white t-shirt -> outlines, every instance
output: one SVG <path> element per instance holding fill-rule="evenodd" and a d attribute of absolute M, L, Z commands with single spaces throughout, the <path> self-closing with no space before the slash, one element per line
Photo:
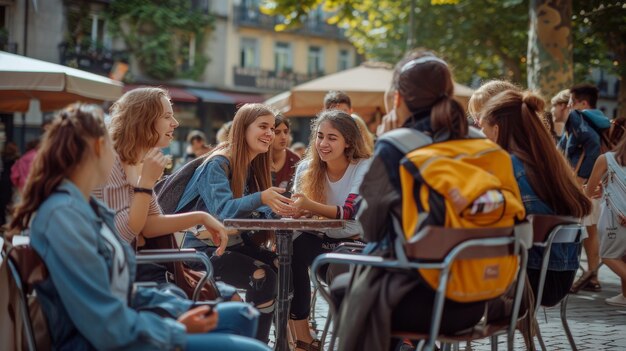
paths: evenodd
<path fill-rule="evenodd" d="M 341 179 L 335 182 L 331 182 L 327 174 L 325 183 L 326 201 L 326 205 L 343 206 L 349 194 L 359 194 L 359 189 L 365 175 L 369 169 L 372 159 L 362 159 L 349 165 Z M 362 229 L 358 221 L 351 220 L 346 222 L 345 228 L 340 230 L 330 230 L 326 231 L 326 235 L 332 238 L 345 238 L 353 236 L 357 234 L 362 234 Z M 305 170 L 308 169 L 309 161 L 303 161 L 298 166 L 296 170 L 294 186 L 294 193 L 298 193 L 300 189 L 296 189 Z"/>

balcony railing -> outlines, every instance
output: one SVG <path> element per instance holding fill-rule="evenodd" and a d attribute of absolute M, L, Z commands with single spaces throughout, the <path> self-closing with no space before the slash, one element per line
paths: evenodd
<path fill-rule="evenodd" d="M 308 74 L 296 73 L 289 70 L 280 72 L 265 70 L 249 67 L 248 68 L 235 66 L 233 70 L 234 84 L 239 87 L 246 87 L 272 91 L 280 91 L 287 90 L 294 86 L 301 84 L 305 82 L 322 76 L 325 73 L 321 72 L 314 74 Z"/>
<path fill-rule="evenodd" d="M 65 42 L 59 45 L 60 59 L 61 64 L 98 74 L 108 76 L 113 66 L 116 61 L 128 61 L 128 54 L 124 52 L 117 52 L 101 47 L 87 47 L 75 46 Z"/>
<path fill-rule="evenodd" d="M 250 27 L 265 29 L 273 31 L 276 24 L 282 23 L 281 17 L 275 16 L 270 16 L 262 13 L 259 8 L 240 6 L 234 6 L 234 21 L 236 25 Z M 330 25 L 320 19 L 318 20 L 307 20 L 303 22 L 302 26 L 288 32 L 304 35 L 316 36 L 337 39 L 346 39 L 345 30 L 336 26 Z"/>

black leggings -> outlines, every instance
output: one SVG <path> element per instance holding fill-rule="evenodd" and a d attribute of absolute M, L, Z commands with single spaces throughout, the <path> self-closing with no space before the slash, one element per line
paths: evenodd
<path fill-rule="evenodd" d="M 431 321 L 432 311 L 434 303 L 435 292 L 424 283 L 409 291 L 401 300 L 392 312 L 392 330 L 395 331 L 425 333 L 429 332 Z M 485 311 L 485 302 L 462 303 L 446 300 L 444 306 L 442 317 L 442 323 L 440 329 L 441 333 L 449 334 L 473 327 L 482 317 Z"/>
<path fill-rule="evenodd" d="M 222 256 L 212 256 L 217 247 L 209 246 L 197 239 L 192 235 L 186 234 L 183 247 L 195 249 L 204 252 L 210 257 L 213 267 L 215 280 L 224 282 L 246 291 L 246 301 L 258 308 L 261 313 L 257 335 L 257 339 L 265 342 L 269 341 L 269 335 L 274 309 L 274 304 L 260 309 L 258 306 L 275 300 L 277 295 L 277 268 L 275 264 L 276 256 L 273 252 L 247 242 L 228 247 Z M 260 269 L 263 270 L 265 277 L 258 279 L 254 279 L 253 274 Z"/>
<path fill-rule="evenodd" d="M 300 320 L 307 319 L 310 313 L 311 291 L 311 282 L 309 274 L 309 267 L 317 256 L 333 251 L 340 243 L 355 241 L 348 239 L 335 239 L 324 236 L 322 237 L 315 234 L 307 233 L 302 233 L 293 243 L 292 271 L 293 289 L 293 298 L 290 307 L 290 318 L 294 320 Z M 342 272 L 340 271 L 348 271 L 349 267 L 346 265 L 337 266 L 331 265 L 330 269 L 327 265 L 320 268 L 320 276 L 325 277 L 332 274 L 334 277 Z"/>

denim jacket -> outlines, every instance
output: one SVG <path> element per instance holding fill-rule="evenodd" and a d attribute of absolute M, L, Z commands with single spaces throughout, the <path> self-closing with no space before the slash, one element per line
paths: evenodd
<path fill-rule="evenodd" d="M 139 288 L 132 292 L 135 270 L 135 257 L 129 245 L 116 234 L 109 236 L 102 234 L 105 225 L 115 234 L 114 214 L 101 203 L 93 198 L 88 203 L 78 188 L 66 179 L 47 200 L 42 203 L 33 219 L 30 230 L 31 245 L 44 261 L 50 276 L 36 287 L 37 294 L 50 328 L 54 349 L 63 350 L 102 350 L 106 349 L 127 350 L 171 350 L 185 347 L 186 328 L 174 319 L 162 318 L 151 312 L 141 310 L 149 308 L 162 308 L 173 316 L 179 316 L 190 308 L 191 302 L 160 293 L 153 289 Z M 113 267 L 127 271 L 121 280 Z"/>
<path fill-rule="evenodd" d="M 554 211 L 538 197 L 531 187 L 526 174 L 523 163 L 515 155 L 511 155 L 515 176 L 519 186 L 523 202 L 527 215 L 536 214 L 544 214 L 553 215 Z M 553 243 L 551 247 L 550 258 L 548 265 L 548 270 L 559 271 L 575 270 L 579 267 L 578 254 L 580 248 L 580 244 L 561 243 Z M 539 247 L 534 247 L 529 250 L 527 268 L 539 270 L 541 266 L 541 260 L 543 252 L 543 248 Z"/>
<path fill-rule="evenodd" d="M 580 166 L 577 172 L 577 176 L 586 179 L 590 177 L 594 164 L 600 153 L 600 138 L 597 132 L 590 127 L 582 117 L 581 112 L 577 111 L 571 111 L 565 126 L 565 131 L 558 144 L 558 148 L 563 151 L 572 168 L 576 168 L 580 162 Z"/>
<path fill-rule="evenodd" d="M 206 211 L 221 221 L 225 219 L 238 218 L 273 218 L 274 216 L 271 209 L 267 206 L 263 205 L 261 198 L 261 192 L 250 193 L 248 186 L 244 189 L 243 197 L 239 198 L 234 198 L 230 185 L 230 161 L 226 157 L 219 155 L 209 159 L 195 170 L 194 174 L 188 183 L 178 204 L 176 211 L 177 213 L 191 202 L 199 198 L 200 200 L 196 206 L 196 210 Z M 229 246 L 242 241 L 232 234 L 229 238 Z"/>

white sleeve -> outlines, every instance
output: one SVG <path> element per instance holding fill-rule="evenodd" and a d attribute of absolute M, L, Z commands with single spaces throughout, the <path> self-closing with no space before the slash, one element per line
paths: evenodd
<path fill-rule="evenodd" d="M 370 166 L 372 162 L 372 158 L 362 160 L 357 164 L 353 180 L 352 180 L 349 193 L 352 194 L 359 194 L 359 189 L 362 183 L 365 176 L 369 170 Z"/>

